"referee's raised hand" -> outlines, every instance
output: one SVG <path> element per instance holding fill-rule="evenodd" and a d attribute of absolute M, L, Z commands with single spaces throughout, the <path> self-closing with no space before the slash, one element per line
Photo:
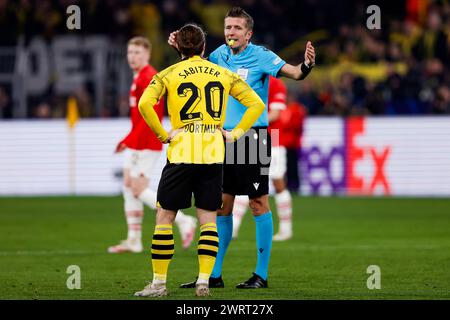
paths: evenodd
<path fill-rule="evenodd" d="M 315 65 L 315 59 L 316 55 L 315 53 L 315 49 L 312 44 L 311 41 L 308 41 L 306 45 L 306 48 L 304 56 L 305 60 L 304 60 L 308 67 Z"/>

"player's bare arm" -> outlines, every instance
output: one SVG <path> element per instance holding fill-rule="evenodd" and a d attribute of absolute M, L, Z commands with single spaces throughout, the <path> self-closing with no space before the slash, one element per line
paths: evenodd
<path fill-rule="evenodd" d="M 315 64 L 315 56 L 316 58 L 315 49 L 310 41 L 307 41 L 304 57 L 304 62 L 296 66 L 291 65 L 286 63 L 280 70 L 280 75 L 296 80 L 303 80 L 309 73 L 312 68 Z"/>
<path fill-rule="evenodd" d="M 270 110 L 268 114 L 268 119 L 269 123 L 273 122 L 279 119 L 280 115 L 280 110 L 274 109 L 272 110 Z"/>
<path fill-rule="evenodd" d="M 113 152 L 117 153 L 120 153 L 124 151 L 127 147 L 123 142 L 119 142 L 116 147 L 115 151 Z"/>

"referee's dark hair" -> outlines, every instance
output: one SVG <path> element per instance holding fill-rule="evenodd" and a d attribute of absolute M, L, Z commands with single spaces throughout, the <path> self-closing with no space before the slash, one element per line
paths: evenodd
<path fill-rule="evenodd" d="M 245 19 L 247 28 L 249 30 L 253 30 L 254 25 L 254 21 L 253 19 L 245 10 L 240 7 L 232 7 L 227 13 L 225 17 L 226 18 L 230 17 L 235 18 L 241 18 Z"/>
<path fill-rule="evenodd" d="M 179 52 L 185 57 L 191 57 L 195 55 L 200 55 L 203 53 L 205 42 L 205 33 L 201 27 L 195 24 L 191 23 L 183 26 L 178 32 L 176 39 L 176 44 L 177 42 Z"/>

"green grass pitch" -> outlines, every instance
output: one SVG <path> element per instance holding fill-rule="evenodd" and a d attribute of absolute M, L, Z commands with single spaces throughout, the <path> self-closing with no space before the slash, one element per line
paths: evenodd
<path fill-rule="evenodd" d="M 273 244 L 268 290 L 237 290 L 234 285 L 248 278 L 254 270 L 256 257 L 254 222 L 250 214 L 246 215 L 238 239 L 232 241 L 224 265 L 223 275 L 226 289 L 213 289 L 211 299 L 450 299 L 450 199 L 376 198 L 334 198 L 294 197 L 294 238 L 290 241 Z M 143 288 L 152 277 L 149 248 L 155 220 L 154 211 L 146 209 L 144 224 L 145 253 L 115 255 L 106 253 L 106 248 L 126 236 L 126 227 L 122 210 L 122 197 L 105 197 L 0 198 L 0 299 L 136 299 L 132 293 Z M 177 284 L 192 280 L 197 273 L 196 244 L 187 250 L 181 250 L 178 231 L 175 227 L 176 252 L 169 269 L 168 282 L 169 296 L 161 299 L 196 299 L 193 289 L 179 289 Z M 66 286 L 67 275 L 66 270 L 69 265 L 78 265 L 81 270 L 81 290 L 69 290 Z M 378 265 L 381 270 L 381 289 L 368 290 L 366 283 L 368 265 Z"/>

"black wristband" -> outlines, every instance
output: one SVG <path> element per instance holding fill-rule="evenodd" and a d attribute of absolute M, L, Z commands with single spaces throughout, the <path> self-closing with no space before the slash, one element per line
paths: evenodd
<path fill-rule="evenodd" d="M 313 65 L 312 65 L 308 67 L 306 66 L 305 62 L 303 62 L 300 67 L 302 73 L 302 77 L 301 75 L 300 80 L 302 80 L 309 74 L 313 67 Z"/>

